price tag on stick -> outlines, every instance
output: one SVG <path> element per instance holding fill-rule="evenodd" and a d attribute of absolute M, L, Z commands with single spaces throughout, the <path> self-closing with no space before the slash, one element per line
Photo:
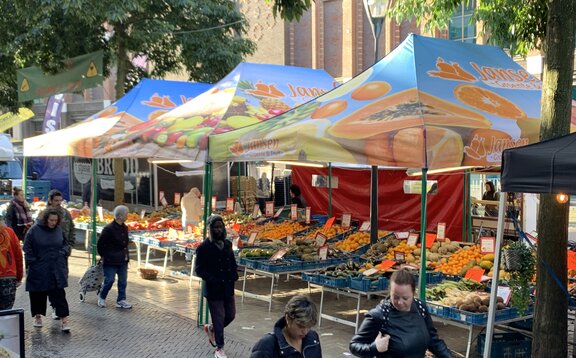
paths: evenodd
<path fill-rule="evenodd" d="M 318 247 L 324 246 L 327 241 L 327 237 L 321 233 L 319 231 L 316 235 L 315 240 L 317 246 L 320 246 Z"/>
<path fill-rule="evenodd" d="M 445 237 L 446 223 L 438 223 L 437 232 L 437 240 L 441 242 L 444 241 Z"/>
<path fill-rule="evenodd" d="M 416 233 L 410 233 L 407 239 L 407 245 L 410 246 L 416 246 L 416 243 L 417 245 L 419 235 Z"/>
<path fill-rule="evenodd" d="M 495 238 L 493 237 L 481 237 L 480 240 L 480 250 L 481 254 L 494 254 L 495 252 Z"/>
<path fill-rule="evenodd" d="M 370 222 L 368 221 L 364 221 L 361 225 L 359 229 L 359 231 L 369 231 L 370 229 Z"/>
<path fill-rule="evenodd" d="M 229 212 L 233 212 L 234 210 L 234 199 L 232 198 L 227 198 L 226 201 L 226 211 Z"/>
<path fill-rule="evenodd" d="M 311 207 L 306 207 L 305 212 L 305 222 L 306 224 L 310 224 L 311 216 Z"/>
<path fill-rule="evenodd" d="M 290 209 L 290 218 L 293 222 L 294 221 L 298 220 L 298 211 L 297 204 L 291 204 Z"/>
<path fill-rule="evenodd" d="M 344 228 L 349 228 L 351 223 L 351 219 L 352 215 L 349 213 L 344 213 L 342 216 L 342 221 L 341 226 Z"/>
<path fill-rule="evenodd" d="M 174 205 L 176 206 L 180 205 L 181 195 L 181 193 L 174 193 Z"/>
<path fill-rule="evenodd" d="M 326 245 L 322 246 L 318 249 L 318 255 L 320 258 L 320 260 L 326 260 L 328 255 L 328 246 Z"/>
<path fill-rule="evenodd" d="M 274 213 L 274 202 L 272 201 L 268 201 L 266 202 L 265 211 L 265 216 L 268 217 L 272 217 Z"/>
<path fill-rule="evenodd" d="M 255 241 L 258 234 L 258 232 L 251 232 L 251 233 L 248 240 L 248 245 L 253 245 Z"/>

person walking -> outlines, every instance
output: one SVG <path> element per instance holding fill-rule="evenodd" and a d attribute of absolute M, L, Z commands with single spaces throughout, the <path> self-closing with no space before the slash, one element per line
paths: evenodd
<path fill-rule="evenodd" d="M 207 220 L 207 225 L 209 229 L 209 236 L 196 248 L 196 259 L 195 270 L 197 275 L 203 279 L 205 285 L 204 294 L 206 298 L 212 321 L 212 325 L 204 325 L 203 329 L 208 335 L 210 344 L 217 348 L 214 354 L 214 358 L 226 358 L 227 356 L 224 351 L 224 329 L 234 320 L 236 312 L 234 294 L 234 285 L 238 279 L 237 266 L 232 247 L 232 243 L 226 239 L 227 235 L 222 217 L 213 214 Z"/>
<path fill-rule="evenodd" d="M 322 358 L 322 352 L 319 337 L 317 333 L 311 328 L 317 324 L 318 316 L 317 309 L 314 303 L 306 296 L 293 296 L 286 305 L 284 311 L 284 315 L 274 324 L 274 332 L 267 334 L 263 337 L 254 345 L 250 358 Z"/>
<path fill-rule="evenodd" d="M 26 232 L 34 223 L 31 215 L 29 206 L 25 199 L 24 191 L 16 186 L 13 190 L 13 197 L 6 211 L 5 221 L 6 225 L 12 229 L 20 241 L 23 241 Z"/>
<path fill-rule="evenodd" d="M 61 319 L 61 330 L 67 333 L 71 331 L 68 324 L 69 308 L 64 289 L 68 286 L 68 268 L 66 262 L 70 247 L 66 242 L 60 224 L 60 212 L 54 208 L 47 208 L 40 215 L 36 222 L 26 234 L 23 248 L 27 270 L 26 283 L 26 289 L 29 293 L 32 317 L 34 317 L 34 327 L 42 327 L 42 315 L 46 316 L 47 297 L 54 307 L 56 315 Z"/>
<path fill-rule="evenodd" d="M 0 311 L 12 308 L 15 301 L 16 289 L 20 286 L 23 276 L 23 258 L 18 237 L 10 227 L 5 226 L 3 220 L 0 220 Z"/>
<path fill-rule="evenodd" d="M 451 354 L 443 340 L 439 338 L 425 303 L 415 298 L 415 277 L 404 268 L 393 273 L 390 280 L 390 298 L 383 301 L 367 313 L 359 329 L 352 339 L 349 345 L 350 352 L 356 357 L 366 357 L 391 358 L 395 357 L 414 358 L 423 358 L 428 349 L 438 358 L 452 358 Z"/>
<path fill-rule="evenodd" d="M 118 293 L 115 307 L 125 309 L 131 309 L 133 306 L 126 301 L 127 273 L 129 258 L 128 243 L 129 245 L 128 229 L 125 223 L 129 213 L 129 209 L 124 205 L 120 205 L 114 208 L 114 221 L 106 225 L 103 229 L 97 244 L 97 250 L 103 262 L 104 277 L 104 281 L 98 297 L 98 306 L 103 308 L 106 307 L 105 301 L 109 292 L 113 285 L 117 275 L 119 282 L 117 283 Z"/>
<path fill-rule="evenodd" d="M 193 186 L 190 191 L 183 196 L 180 204 L 182 213 L 182 225 L 184 230 L 187 230 L 187 225 L 197 226 L 201 218 L 203 213 L 203 209 L 201 203 L 201 193 L 199 189 Z"/>

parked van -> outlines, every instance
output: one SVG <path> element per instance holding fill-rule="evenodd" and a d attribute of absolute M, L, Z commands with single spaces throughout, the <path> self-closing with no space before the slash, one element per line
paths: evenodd
<path fill-rule="evenodd" d="M 12 187 L 18 187 L 22 188 L 22 166 L 20 161 L 15 158 L 13 145 L 12 145 L 10 136 L 6 134 L 0 134 L 0 201 L 11 200 L 12 196 Z"/>

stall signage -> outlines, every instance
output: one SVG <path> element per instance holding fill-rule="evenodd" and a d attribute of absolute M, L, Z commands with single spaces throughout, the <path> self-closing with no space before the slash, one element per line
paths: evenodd
<path fill-rule="evenodd" d="M 268 217 L 272 217 L 274 213 L 274 202 L 272 201 L 268 201 L 266 202 L 265 211 L 265 216 Z"/>
<path fill-rule="evenodd" d="M 279 217 L 284 209 L 284 207 L 282 207 L 278 209 L 274 215 L 274 219 L 275 218 Z"/>
<path fill-rule="evenodd" d="M 419 235 L 416 233 L 410 233 L 407 239 L 407 245 L 410 246 L 416 246 L 418 239 Z"/>
<path fill-rule="evenodd" d="M 437 230 L 437 240 L 441 242 L 444 241 L 445 237 L 446 227 L 446 223 L 438 223 Z"/>
<path fill-rule="evenodd" d="M 397 262 L 404 262 L 405 260 L 405 254 L 403 252 L 395 251 L 394 253 L 394 257 Z"/>
<path fill-rule="evenodd" d="M 174 193 L 174 205 L 176 206 L 180 205 L 181 195 L 181 193 Z"/>
<path fill-rule="evenodd" d="M 361 225 L 359 229 L 359 231 L 369 231 L 370 229 L 370 222 L 368 221 L 364 221 Z"/>
<path fill-rule="evenodd" d="M 217 210 L 216 209 L 217 196 L 216 198 L 216 196 L 212 196 L 211 205 L 213 211 Z"/>
<path fill-rule="evenodd" d="M 97 207 L 97 211 L 99 218 L 99 220 L 102 222 L 104 222 L 104 218 L 103 207 L 99 206 Z"/>
<path fill-rule="evenodd" d="M 327 237 L 323 234 L 319 232 L 316 235 L 315 239 L 316 245 L 320 247 L 325 245 L 327 241 Z"/>
<path fill-rule="evenodd" d="M 396 232 L 393 234 L 397 237 L 396 238 L 401 240 L 406 239 L 409 237 L 410 233 L 408 232 Z"/>
<path fill-rule="evenodd" d="M 332 218 L 329 218 L 326 222 L 324 226 L 325 228 L 329 228 L 333 226 L 334 223 L 336 218 L 334 217 L 330 217 Z"/>
<path fill-rule="evenodd" d="M 481 254 L 494 254 L 495 252 L 495 238 L 493 237 L 481 237 L 480 240 L 480 248 Z"/>
<path fill-rule="evenodd" d="M 568 249 L 567 256 L 567 268 L 570 270 L 576 270 L 576 252 L 569 250 Z"/>
<path fill-rule="evenodd" d="M 349 228 L 351 223 L 351 213 L 343 213 L 342 215 L 342 219 L 341 226 L 344 228 Z"/>
<path fill-rule="evenodd" d="M 283 256 L 285 256 L 288 251 L 288 249 L 286 248 L 281 248 L 272 254 L 272 255 L 269 260 L 272 261 L 280 260 Z"/>
<path fill-rule="evenodd" d="M 481 268 L 471 268 L 469 269 L 468 269 L 465 275 L 465 279 L 466 278 L 476 282 L 481 282 L 483 276 L 485 272 L 485 270 Z"/>
<path fill-rule="evenodd" d="M 168 203 L 165 197 L 165 192 L 163 191 L 159 191 L 159 200 L 162 206 L 167 207 L 168 205 Z"/>
<path fill-rule="evenodd" d="M 293 237 L 294 238 L 292 234 L 288 234 L 290 235 L 287 235 L 286 241 L 287 245 L 291 245 L 293 241 Z"/>
<path fill-rule="evenodd" d="M 396 263 L 396 261 L 392 260 L 384 260 L 379 264 L 380 268 L 381 271 L 389 269 L 395 265 Z"/>
<path fill-rule="evenodd" d="M 233 212 L 234 210 L 234 198 L 227 198 L 226 201 L 226 211 L 229 212 Z"/>
<path fill-rule="evenodd" d="M 291 220 L 296 221 L 298 220 L 298 211 L 297 204 L 291 204 L 290 211 L 290 216 Z"/>
<path fill-rule="evenodd" d="M 370 268 L 372 269 L 365 270 L 363 273 L 364 276 L 370 276 L 380 271 L 379 270 L 378 268 Z"/>
<path fill-rule="evenodd" d="M 498 286 L 497 289 L 497 297 L 502 297 L 505 305 L 508 305 L 512 295 L 512 290 L 510 287 L 506 286 Z"/>
<path fill-rule="evenodd" d="M 168 238 L 171 239 L 178 239 L 179 237 L 177 230 L 176 230 L 173 228 L 169 228 L 168 234 Z"/>
<path fill-rule="evenodd" d="M 240 238 L 238 237 L 234 237 L 232 240 L 232 247 L 234 251 L 238 250 Z"/>
<path fill-rule="evenodd" d="M 436 239 L 436 234 L 430 233 L 426 233 L 425 240 L 426 241 L 425 244 L 426 248 L 431 248 L 434 243 Z"/>
<path fill-rule="evenodd" d="M 260 211 L 259 206 L 258 204 L 255 204 L 253 209 L 252 218 L 255 219 L 259 216 Z"/>
<path fill-rule="evenodd" d="M 188 232 L 189 234 L 193 233 L 194 226 L 192 224 L 187 224 L 186 227 L 187 234 Z"/>
<path fill-rule="evenodd" d="M 254 231 L 252 232 L 251 233 L 249 237 L 248 242 L 249 245 L 253 245 L 255 241 L 258 234 L 258 232 Z"/>
<path fill-rule="evenodd" d="M 311 218 L 311 207 L 306 207 L 305 214 L 305 222 L 306 224 L 310 224 Z"/>
<path fill-rule="evenodd" d="M 318 250 L 318 255 L 320 258 L 320 260 L 326 260 L 328 255 L 328 246 L 326 245 L 322 245 Z"/>
<path fill-rule="evenodd" d="M 145 216 L 146 210 L 144 209 L 142 209 L 140 213 L 140 217 L 142 220 Z"/>

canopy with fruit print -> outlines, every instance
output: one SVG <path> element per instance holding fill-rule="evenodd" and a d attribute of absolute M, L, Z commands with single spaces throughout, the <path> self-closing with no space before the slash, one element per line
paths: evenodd
<path fill-rule="evenodd" d="M 502 150 L 535 142 L 539 139 L 541 83 L 512 60 L 499 48 L 411 35 L 388 55 L 370 68 L 348 82 L 312 101 L 265 122 L 227 133 L 210 136 L 210 158 L 215 161 L 297 160 L 352 163 L 384 166 L 434 169 L 464 166 L 491 166 L 500 164 Z"/>
<path fill-rule="evenodd" d="M 208 91 L 189 102 L 152 120 L 107 137 L 102 140 L 100 146 L 94 150 L 97 157 L 139 157 L 169 159 L 184 159 L 203 162 L 207 157 L 208 134 L 221 133 L 264 121 L 329 91 L 334 87 L 334 80 L 323 70 L 316 70 L 296 67 L 264 64 L 241 63 L 235 69 Z"/>
<path fill-rule="evenodd" d="M 83 121 L 64 129 L 33 137 L 24 140 L 24 156 L 65 156 L 94 157 L 94 149 L 99 143 L 103 135 L 115 133 L 157 117 L 191 100 L 198 95 L 211 88 L 211 84 L 187 82 L 144 79 L 119 100 Z"/>

